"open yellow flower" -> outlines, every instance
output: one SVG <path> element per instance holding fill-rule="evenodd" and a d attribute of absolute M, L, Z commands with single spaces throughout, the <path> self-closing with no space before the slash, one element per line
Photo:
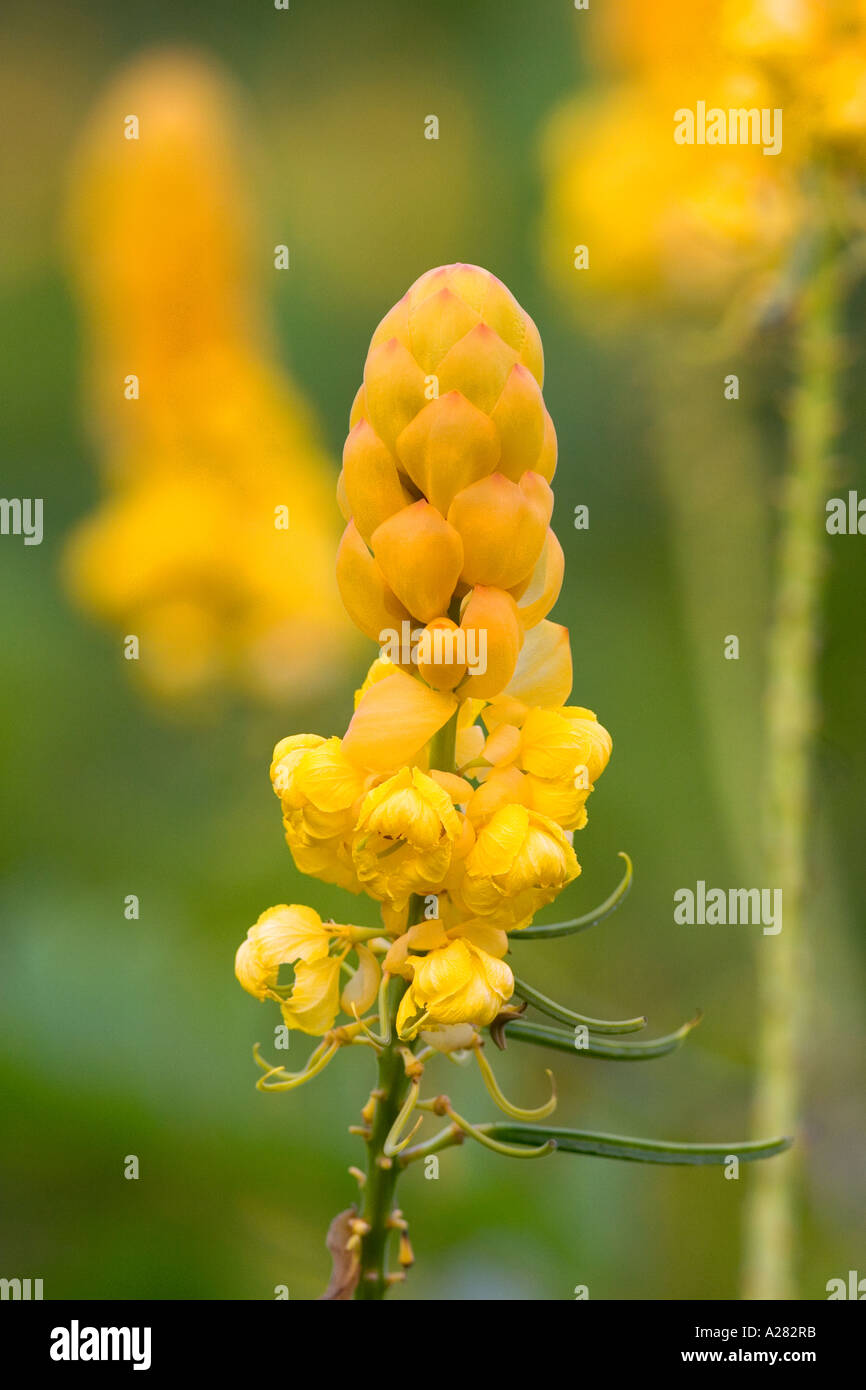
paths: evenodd
<path fill-rule="evenodd" d="M 270 908 L 260 915 L 236 953 L 235 973 L 243 988 L 260 1000 L 273 995 L 277 985 L 280 965 L 301 961 L 310 964 L 328 957 L 332 935 L 314 909 L 306 906 L 281 904 Z"/>
<path fill-rule="evenodd" d="M 478 832 L 475 843 L 463 863 L 463 874 L 453 891 L 454 898 L 463 908 L 467 917 L 480 916 L 492 926 L 514 929 L 527 924 L 538 909 L 555 898 L 562 889 L 579 875 L 580 867 L 566 834 L 554 820 L 522 805 L 502 806 Z"/>
<path fill-rule="evenodd" d="M 453 848 L 461 833 L 462 821 L 446 791 L 420 769 L 406 767 L 369 792 L 363 801 L 352 846 L 352 853 L 358 878 L 372 897 L 388 900 L 393 907 L 403 907 L 412 893 L 432 892 L 440 885 L 450 867 Z"/>
<path fill-rule="evenodd" d="M 346 756 L 339 738 L 333 737 L 303 750 L 296 759 L 294 747 L 277 762 L 277 777 L 287 836 L 291 844 L 313 846 L 318 842 L 348 835 L 354 828 L 360 801 L 371 780 L 370 775 L 356 765 Z"/>
<path fill-rule="evenodd" d="M 407 963 L 414 972 L 412 981 L 402 999 L 397 1017 L 397 1029 L 402 1038 L 412 1038 L 423 1028 L 433 1025 L 473 1024 L 481 1026 L 491 1023 L 513 992 L 514 980 L 510 968 L 501 960 L 495 958 L 466 940 L 458 939 L 441 949 L 434 950 L 425 956 L 410 956 Z"/>

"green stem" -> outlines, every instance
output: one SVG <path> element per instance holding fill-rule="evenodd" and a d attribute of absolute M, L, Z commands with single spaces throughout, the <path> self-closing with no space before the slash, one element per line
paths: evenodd
<path fill-rule="evenodd" d="M 404 1102 L 410 1083 L 406 1074 L 395 1024 L 397 1008 L 405 986 L 402 980 L 396 978 L 390 982 L 388 993 L 388 1009 L 391 1022 L 391 1041 L 379 1057 L 377 1087 L 379 1094 L 367 1143 L 367 1172 L 361 1216 L 370 1228 L 361 1243 L 360 1275 L 355 1295 L 358 1300 L 381 1300 L 387 1292 L 387 1261 L 389 1238 L 392 1232 L 389 1223 L 394 1204 L 394 1192 L 400 1169 L 395 1159 L 386 1158 L 383 1151 L 385 1141 Z"/>
<path fill-rule="evenodd" d="M 380 1055 L 378 1068 L 377 1099 L 367 1146 L 367 1172 L 361 1216 L 370 1228 L 361 1243 L 360 1275 L 355 1295 L 358 1300 L 382 1300 L 387 1292 L 387 1259 L 396 1181 L 405 1164 L 384 1154 L 384 1144 L 407 1096 L 410 1084 L 400 1049 L 414 1050 L 414 1044 L 401 1043 L 396 1033 L 396 1013 L 406 985 L 400 978 L 390 981 L 388 992 L 391 1042 Z M 454 772 L 457 719 L 457 711 L 431 740 L 429 746 L 430 768 Z M 410 901 L 408 924 L 419 922 L 424 919 L 424 898 L 413 895 Z"/>
<path fill-rule="evenodd" d="M 808 848 L 810 747 L 815 721 L 815 657 L 821 575 L 822 523 L 831 475 L 831 449 L 836 427 L 839 293 L 836 247 L 828 245 L 802 300 L 796 380 L 790 411 L 790 467 L 779 548 L 775 611 L 769 640 L 766 712 L 767 730 L 764 832 L 766 886 L 782 889 L 783 931 L 760 940 L 759 981 L 761 1020 L 758 1082 L 754 1105 L 754 1133 L 797 1133 L 799 1106 L 800 1043 L 804 1035 L 806 994 L 802 936 L 803 899 Z M 743 1298 L 752 1300 L 796 1298 L 794 1227 L 796 1157 L 789 1154 L 762 1168 L 750 1188 L 746 1217 Z"/>

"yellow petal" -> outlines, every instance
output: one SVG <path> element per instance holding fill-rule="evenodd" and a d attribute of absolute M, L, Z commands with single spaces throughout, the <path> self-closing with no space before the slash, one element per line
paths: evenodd
<path fill-rule="evenodd" d="M 456 389 L 488 416 L 492 412 L 503 390 L 509 374 L 517 359 L 517 353 L 504 342 L 495 331 L 483 323 L 479 323 L 449 350 L 437 367 L 440 395 Z"/>
<path fill-rule="evenodd" d="M 376 433 L 389 449 L 393 450 L 400 434 L 425 404 L 425 374 L 406 348 L 395 337 L 371 349 L 367 357 L 364 370 L 365 414 Z"/>
<path fill-rule="evenodd" d="M 342 478 L 350 517 L 354 520 L 360 534 L 367 543 L 378 525 L 411 502 L 412 498 L 400 481 L 396 460 L 365 419 L 357 423 L 348 436 L 344 446 Z"/>
<path fill-rule="evenodd" d="M 553 530 L 548 528 L 546 539 L 534 570 L 523 592 L 519 594 L 518 610 L 524 629 L 532 629 L 545 618 L 556 602 L 562 587 L 565 563 L 562 548 Z"/>
<path fill-rule="evenodd" d="M 328 957 L 310 964 L 302 962 L 296 967 L 295 982 L 290 998 L 281 1006 L 282 1017 L 287 1026 L 319 1037 L 332 1027 L 339 1009 L 339 994 L 340 960 L 334 957 Z"/>
<path fill-rule="evenodd" d="M 512 597 L 505 591 L 494 587 L 476 586 L 472 591 L 464 608 L 460 625 L 467 635 L 467 652 L 474 647 L 477 658 L 478 674 L 469 674 L 459 688 L 461 698 L 490 698 L 502 692 L 515 672 L 523 636 L 516 606 Z"/>
<path fill-rule="evenodd" d="M 548 528 L 548 518 L 544 513 L 545 500 L 538 489 L 548 487 L 538 475 L 526 475 L 537 480 L 535 484 L 519 485 L 497 471 L 458 492 L 448 511 L 448 521 L 462 537 L 464 557 L 461 577 L 467 585 L 490 585 L 508 590 L 531 576 L 542 552 Z"/>
<path fill-rule="evenodd" d="M 563 626 L 545 620 L 529 630 L 525 635 L 523 645 L 513 677 L 505 690 L 504 695 L 521 701 L 525 704 L 554 708 L 563 704 L 571 690 L 572 680 L 572 661 L 568 630 Z"/>
<path fill-rule="evenodd" d="M 378 991 L 381 973 L 378 961 L 371 951 L 358 943 L 354 948 L 358 961 L 358 968 L 343 990 L 340 1000 L 341 1007 L 346 1014 L 353 1017 L 355 1009 L 362 1016 L 375 1000 Z"/>
<path fill-rule="evenodd" d="M 446 286 L 410 309 L 408 313 L 409 349 L 426 374 L 433 374 L 446 352 L 479 322 L 479 315 L 463 300 Z"/>
<path fill-rule="evenodd" d="M 426 404 L 396 440 L 396 453 L 403 467 L 416 486 L 444 516 L 452 500 L 459 490 L 491 472 L 497 464 L 500 448 L 497 432 L 489 417 L 468 401 L 460 391 L 448 391 Z"/>
<path fill-rule="evenodd" d="M 365 545 L 353 520 L 344 531 L 337 553 L 336 574 L 342 600 L 351 619 L 360 630 L 373 641 L 381 642 L 383 633 L 389 630 L 399 630 L 401 622 L 410 616 L 389 587 L 381 570 Z"/>
<path fill-rule="evenodd" d="M 503 390 L 491 413 L 491 418 L 499 434 L 501 453 L 498 469 L 516 482 L 527 469 L 534 469 L 541 454 L 544 441 L 546 412 L 540 386 L 527 367 L 518 361 L 511 369 Z"/>
<path fill-rule="evenodd" d="M 360 702 L 343 740 L 343 751 L 358 765 L 377 771 L 387 771 L 412 761 L 436 731 L 445 724 L 458 705 L 455 697 L 437 692 L 402 672 L 398 671 L 368 689 Z"/>
<path fill-rule="evenodd" d="M 372 541 L 375 558 L 389 586 L 406 609 L 421 622 L 426 623 L 446 612 L 454 592 L 463 563 L 463 546 L 459 535 L 435 508 L 423 499 L 398 512 L 380 525 L 373 534 Z"/>

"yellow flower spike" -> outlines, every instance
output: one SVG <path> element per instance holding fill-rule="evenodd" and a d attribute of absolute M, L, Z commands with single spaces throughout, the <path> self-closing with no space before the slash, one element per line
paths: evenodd
<path fill-rule="evenodd" d="M 140 635 L 141 661 L 129 665 L 152 694 L 179 702 L 225 686 L 268 701 L 328 686 L 348 643 L 333 576 L 334 535 L 328 464 L 303 401 L 275 356 L 258 283 L 258 249 L 246 193 L 236 94 L 216 63 L 177 50 L 150 52 L 122 69 L 98 103 L 74 156 L 68 229 L 72 266 L 83 318 L 88 419 L 94 426 L 107 493 L 98 511 L 75 529 L 64 557 L 64 577 L 79 604 L 106 623 Z M 119 109 L 136 111 L 143 136 L 120 153 L 116 134 Z M 275 506 L 291 501 L 291 541 L 275 522 Z M 140 384 L 140 397 L 131 404 L 121 388 L 131 372 Z"/>
<path fill-rule="evenodd" d="M 280 904 L 265 911 L 248 931 L 247 936 L 236 953 L 235 973 L 243 988 L 261 1001 L 270 996 L 277 985 L 280 965 L 300 961 L 312 963 L 327 957 L 332 934 L 314 909 L 305 906 Z"/>
<path fill-rule="evenodd" d="M 392 515 L 377 528 L 372 538 L 374 556 L 387 583 L 408 612 L 424 624 L 446 612 L 463 566 L 463 545 L 459 532 L 429 503 L 423 499 Z"/>
<path fill-rule="evenodd" d="M 336 573 L 339 590 L 346 610 L 353 623 L 371 640 L 379 643 L 383 630 L 398 629 L 403 620 L 409 618 L 409 613 L 390 588 L 376 560 L 367 548 L 354 522 L 350 521 L 344 532 L 337 551 Z"/>
<path fill-rule="evenodd" d="M 400 462 L 416 486 L 444 516 L 453 498 L 459 491 L 491 473 L 498 464 L 501 450 L 497 431 L 489 417 L 472 404 L 458 391 L 451 391 L 429 402 L 399 436 L 396 447 Z"/>
<path fill-rule="evenodd" d="M 553 504 L 549 485 L 536 474 L 525 473 L 519 485 L 497 471 L 473 484 L 456 495 L 448 511 L 448 521 L 460 535 L 463 545 L 463 566 L 460 577 L 468 585 L 491 585 L 507 590 L 530 578 L 540 558 L 546 540 L 550 510 L 539 490 L 544 489 Z"/>
<path fill-rule="evenodd" d="M 385 773 L 414 760 L 433 735 L 448 721 L 457 706 L 457 700 L 451 695 L 437 692 L 401 671 L 396 672 L 369 688 L 359 703 L 343 741 L 343 750 L 357 765 Z"/>
<path fill-rule="evenodd" d="M 398 907 L 406 904 L 412 893 L 421 894 L 435 890 L 450 868 L 453 847 L 461 832 L 461 820 L 448 795 L 433 779 L 418 770 L 404 767 L 395 775 L 368 792 L 361 805 L 352 850 L 356 871 L 367 892 Z"/>
<path fill-rule="evenodd" d="M 364 541 L 369 543 L 373 533 L 383 521 L 409 504 L 413 499 L 401 481 L 396 460 L 376 434 L 368 422 L 362 418 L 351 431 L 344 445 L 342 478 L 346 504 L 348 511 Z"/>
<path fill-rule="evenodd" d="M 503 1113 L 517 1120 L 529 1122 L 546 1118 L 554 1112 L 557 1102 L 557 1096 L 554 1073 L 550 1070 L 544 1069 L 550 1081 L 552 1094 L 549 1100 L 537 1108 L 525 1109 L 517 1106 L 507 1100 L 500 1088 L 491 1065 L 484 1054 L 480 1040 L 474 1050 L 476 1059 L 487 1089 L 494 1101 Z"/>
<path fill-rule="evenodd" d="M 503 692 L 515 674 L 523 638 L 523 633 L 516 604 L 510 594 L 496 587 L 478 585 L 471 591 L 462 613 L 460 625 L 466 634 L 467 650 L 471 641 L 476 652 L 484 655 L 486 670 L 477 674 L 468 674 L 459 688 L 460 698 L 491 698 Z"/>

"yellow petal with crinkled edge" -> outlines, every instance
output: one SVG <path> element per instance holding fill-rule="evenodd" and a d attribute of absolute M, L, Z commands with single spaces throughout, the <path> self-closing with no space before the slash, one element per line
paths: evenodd
<path fill-rule="evenodd" d="M 343 741 L 343 750 L 356 764 L 379 772 L 392 770 L 402 764 L 411 762 L 429 740 L 447 721 L 458 705 L 454 696 L 437 692 L 399 670 L 392 675 L 372 686 L 361 699 Z"/>
<path fill-rule="evenodd" d="M 300 734 L 287 737 L 279 741 L 274 749 L 270 771 L 270 777 L 275 794 L 282 798 L 290 788 L 298 762 L 308 750 L 322 745 L 325 741 L 324 737 L 316 734 Z"/>
<path fill-rule="evenodd" d="M 312 962 L 328 956 L 330 934 L 316 911 L 304 905 L 281 904 L 270 908 L 260 915 L 236 953 L 235 973 L 243 988 L 259 999 L 263 999 L 277 985 L 280 965 L 302 960 Z"/>
<path fill-rule="evenodd" d="M 564 556 L 561 545 L 552 529 L 548 529 L 546 539 L 535 567 L 525 587 L 515 592 L 515 596 L 518 600 L 518 612 L 524 629 L 535 628 L 547 615 L 558 599 L 564 578 Z"/>
<path fill-rule="evenodd" d="M 560 712 L 577 734 L 582 762 L 586 764 L 590 781 L 594 783 L 605 769 L 612 753 L 612 738 L 607 729 L 599 723 L 594 713 L 581 707 L 563 707 Z"/>
<path fill-rule="evenodd" d="M 409 962 L 414 968 L 414 977 L 398 1014 L 398 1032 L 407 1037 L 418 1025 L 418 1014 L 423 1010 L 423 1025 L 470 1023 L 480 1026 L 490 1023 L 513 992 L 514 984 L 513 975 L 507 965 L 466 940 L 456 939 L 444 949 L 435 950 L 423 957 L 410 957 Z"/>
<path fill-rule="evenodd" d="M 354 523 L 350 522 L 343 534 L 337 553 L 336 574 L 341 596 L 349 616 L 358 628 L 373 641 L 380 641 L 382 632 L 400 629 L 401 622 L 409 617 L 409 613 L 392 591 L 375 559 L 369 552 Z"/>
<path fill-rule="evenodd" d="M 463 544 L 458 533 L 432 505 L 422 499 L 391 516 L 376 529 L 371 538 L 375 559 L 388 585 L 408 612 L 425 624 L 447 611 L 463 566 Z"/>
<path fill-rule="evenodd" d="M 339 990 L 340 970 L 340 959 L 329 957 L 310 964 L 298 963 L 295 974 L 295 982 L 290 997 L 281 1006 L 282 1017 L 287 1027 L 315 1036 L 321 1036 L 333 1026 L 340 1006 Z"/>
<path fill-rule="evenodd" d="M 493 471 L 497 464 L 500 452 L 499 437 L 489 417 L 474 406 L 460 391 L 452 390 L 427 403 L 395 441 L 397 457 L 414 484 L 444 516 L 457 492 Z"/>
<path fill-rule="evenodd" d="M 402 343 L 393 338 L 369 350 L 364 369 L 364 414 L 379 437 L 390 450 L 394 450 L 397 438 L 415 416 L 425 405 L 425 374 Z"/>
<path fill-rule="evenodd" d="M 523 645 L 514 674 L 503 694 L 531 706 L 557 707 L 565 703 L 572 686 L 572 658 L 567 628 L 545 620 L 525 633 Z"/>
<path fill-rule="evenodd" d="M 396 460 L 377 435 L 367 420 L 360 420 L 351 431 L 344 444 L 342 481 L 350 516 L 364 540 L 368 542 L 376 528 L 389 517 L 406 506 L 413 500 L 408 490 L 401 483 Z"/>
<path fill-rule="evenodd" d="M 525 843 L 530 823 L 529 813 L 523 805 L 506 804 L 497 811 L 479 835 L 467 861 L 467 871 L 477 877 L 497 876 L 508 872 Z"/>
<path fill-rule="evenodd" d="M 504 957 L 509 949 L 508 936 L 504 930 L 492 927 L 481 919 L 470 919 L 448 929 L 448 939 L 463 939 L 493 957 L 500 959 Z"/>

